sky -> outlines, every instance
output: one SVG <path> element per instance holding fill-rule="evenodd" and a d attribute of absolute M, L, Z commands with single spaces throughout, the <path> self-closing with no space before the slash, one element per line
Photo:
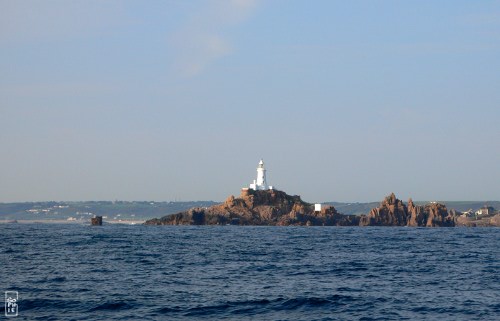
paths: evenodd
<path fill-rule="evenodd" d="M 172 201 L 205 200 L 221 201 L 255 180 L 258 161 L 264 158 L 269 185 L 310 202 L 338 201 L 353 202 L 379 201 L 392 192 L 403 200 L 500 200 L 500 1 L 441 0 L 395 1 L 383 0 L 323 1 L 277 0 L 103 1 L 87 0 L 0 0 L 0 202 L 41 201 L 128 200 Z"/>

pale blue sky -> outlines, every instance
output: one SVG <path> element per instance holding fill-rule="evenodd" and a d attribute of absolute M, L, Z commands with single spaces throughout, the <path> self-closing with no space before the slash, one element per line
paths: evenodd
<path fill-rule="evenodd" d="M 372 1 L 229 0 L 225 1 L 25 1 L 0 0 L 0 202 L 46 200 L 221 200 L 253 181 L 259 158 L 266 160 L 269 183 L 291 194 L 298 194 L 308 201 L 375 201 L 394 191 L 399 198 L 422 200 L 500 200 L 500 1 Z"/>

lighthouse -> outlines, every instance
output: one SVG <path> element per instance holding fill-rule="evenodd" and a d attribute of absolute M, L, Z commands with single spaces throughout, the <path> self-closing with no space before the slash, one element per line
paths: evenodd
<path fill-rule="evenodd" d="M 255 190 L 272 190 L 273 188 L 272 186 L 268 186 L 267 184 L 266 177 L 266 169 L 265 169 L 263 160 L 261 159 L 258 165 L 257 170 L 257 179 L 252 182 L 254 183 L 250 184 L 249 188 Z"/>

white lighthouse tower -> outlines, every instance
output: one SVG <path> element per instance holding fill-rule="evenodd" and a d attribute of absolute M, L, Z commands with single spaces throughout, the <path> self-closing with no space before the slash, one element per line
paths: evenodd
<path fill-rule="evenodd" d="M 255 190 L 269 190 L 273 189 L 273 187 L 267 185 L 266 176 L 266 169 L 265 169 L 263 160 L 261 159 L 258 165 L 257 170 L 257 179 L 252 182 L 254 183 L 250 184 L 249 188 Z"/>

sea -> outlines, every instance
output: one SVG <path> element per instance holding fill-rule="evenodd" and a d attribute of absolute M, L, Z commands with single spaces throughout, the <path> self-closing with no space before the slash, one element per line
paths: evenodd
<path fill-rule="evenodd" d="M 48 224 L 0 224 L 0 240 L 1 291 L 16 291 L 17 315 L 8 320 L 411 320 L 500 320 L 500 228 L 320 227 L 177 226 L 155 226 L 106 224 L 101 227 L 77 224 Z M 4 305 L 1 320 L 7 311 Z"/>

